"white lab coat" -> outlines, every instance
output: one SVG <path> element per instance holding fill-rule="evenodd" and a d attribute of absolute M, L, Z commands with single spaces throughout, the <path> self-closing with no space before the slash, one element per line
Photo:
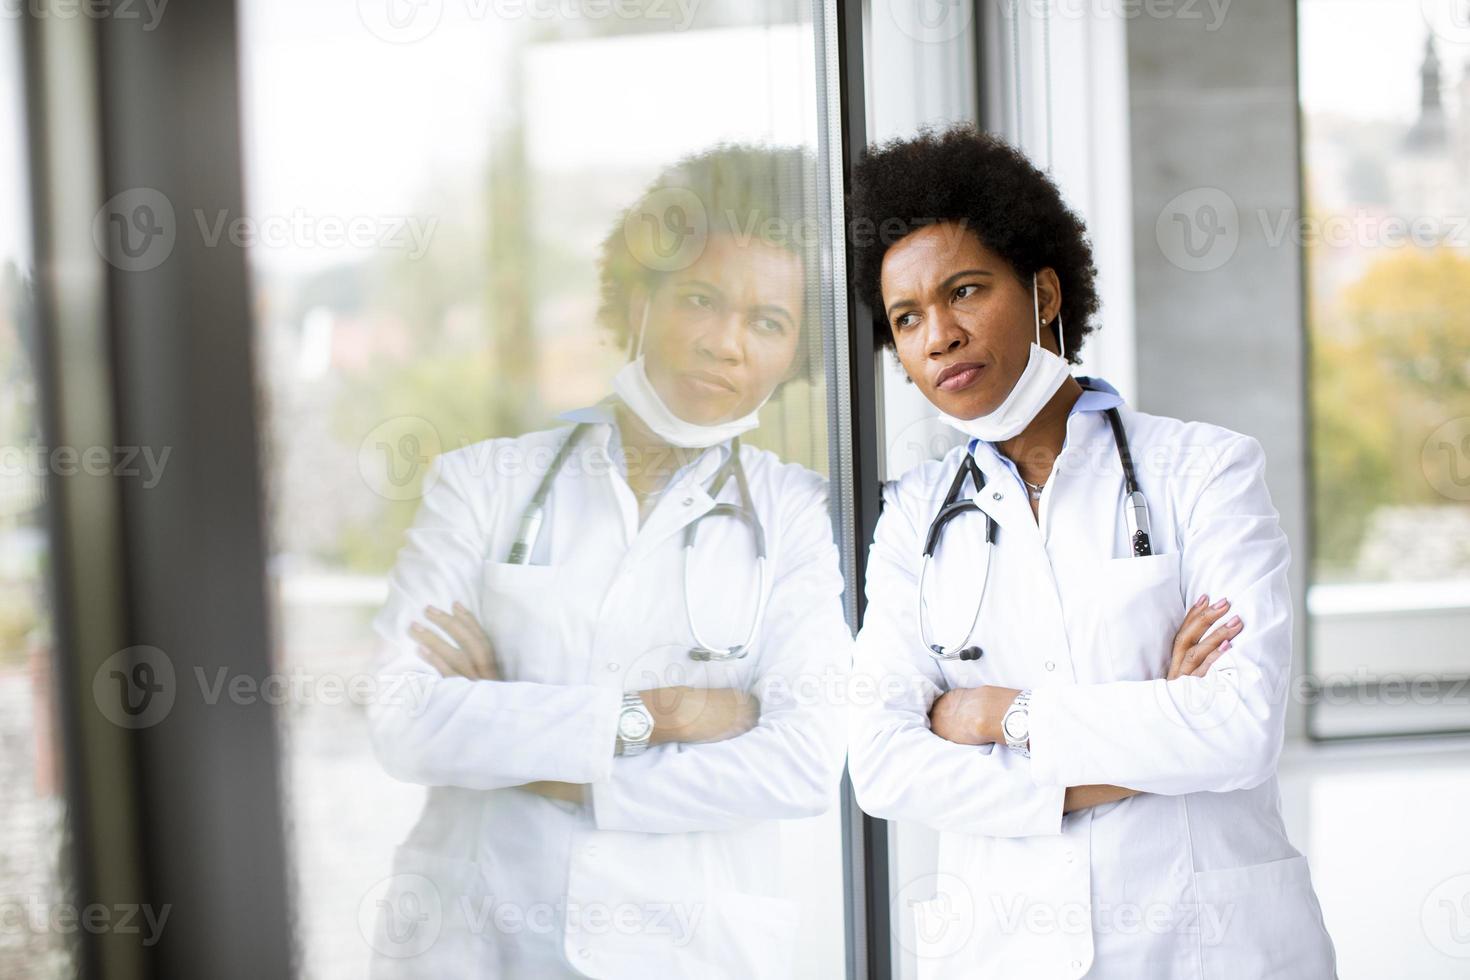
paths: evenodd
<path fill-rule="evenodd" d="M 382 687 L 412 681 L 369 709 L 375 750 L 390 775 L 432 787 L 422 817 L 394 857 L 394 877 L 374 931 L 374 976 L 477 977 L 789 977 L 799 925 L 796 903 L 780 894 L 781 855 L 778 820 L 819 814 L 834 801 L 846 747 L 838 692 L 850 667 L 851 637 L 841 609 L 842 580 L 828 512 L 825 480 L 808 470 L 746 445 L 741 456 L 765 534 L 769 558 L 765 619 L 749 657 L 728 663 L 694 663 L 683 595 L 683 528 L 714 505 L 705 488 L 729 452 L 729 444 L 712 447 L 678 475 L 641 528 L 633 493 L 609 452 L 613 426 L 604 406 L 563 417 L 596 419 L 553 484 L 546 523 L 530 565 L 505 564 L 523 510 L 569 427 L 477 444 L 436 458 L 422 505 L 391 576 L 390 597 L 374 623 L 383 643 Z M 636 757 L 614 757 L 615 733 L 623 692 L 675 685 L 744 688 L 762 697 L 761 721 L 752 731 L 721 743 L 656 745 Z M 739 521 L 715 516 L 699 525 L 692 598 L 701 635 L 713 643 L 739 643 L 748 627 L 757 579 L 751 535 Z M 443 678 L 417 655 L 406 631 L 429 603 L 447 610 L 456 599 L 473 611 L 494 642 L 504 681 Z M 536 779 L 590 784 L 586 806 L 553 801 L 514 787 Z M 733 477 L 718 499 L 739 500 Z"/>
<path fill-rule="evenodd" d="M 988 485 L 970 498 L 999 523 L 998 542 L 978 624 L 968 639 L 985 649 L 979 661 L 936 663 L 920 643 L 914 610 L 923 541 L 966 448 L 915 468 L 888 487 L 867 570 L 867 607 L 856 650 L 848 764 L 860 806 L 877 817 L 916 822 L 940 831 L 937 875 L 909 883 L 920 977 L 1134 980 L 1141 978 L 1331 978 L 1336 964 L 1305 859 L 1286 838 L 1275 771 L 1284 733 L 1292 645 L 1289 549 L 1263 479 L 1264 456 L 1257 440 L 1216 426 L 1138 413 L 1120 408 L 1152 520 L 1153 556 L 1128 558 L 1122 470 L 1105 414 L 1078 410 L 1068 420 L 1065 444 L 1033 518 L 1025 490 L 990 445 L 978 442 L 974 453 Z M 927 711 L 941 692 L 983 685 L 1030 689 L 1030 759 L 1001 745 L 963 746 L 940 739 L 929 730 Z M 953 646 L 966 633 L 984 560 L 984 518 L 968 512 L 948 525 L 926 582 L 932 638 Z M 1204 678 L 1165 679 L 1174 634 L 1199 594 L 1229 598 L 1246 628 Z M 1114 783 L 1144 794 L 1063 816 L 1066 786 Z"/>

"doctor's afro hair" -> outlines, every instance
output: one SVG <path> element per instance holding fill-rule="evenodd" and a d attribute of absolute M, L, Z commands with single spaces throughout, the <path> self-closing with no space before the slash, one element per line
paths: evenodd
<path fill-rule="evenodd" d="M 1099 308 L 1091 246 L 1082 220 L 1068 208 L 1054 182 L 1008 142 L 963 123 L 940 132 L 925 128 L 915 137 L 894 139 L 873 147 L 856 168 L 849 203 L 849 244 L 853 249 L 857 288 L 872 308 L 875 345 L 895 345 L 882 302 L 880 271 L 887 248 L 921 227 L 943 221 L 959 221 L 976 234 L 983 245 L 1006 261 L 1022 283 L 1029 287 L 1032 274 L 1050 266 L 1060 279 L 1067 360 L 1076 362 L 1085 337 L 1095 328 L 1091 319 Z"/>

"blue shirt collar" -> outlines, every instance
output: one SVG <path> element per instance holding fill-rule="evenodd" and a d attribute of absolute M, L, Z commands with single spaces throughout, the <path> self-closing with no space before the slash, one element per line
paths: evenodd
<path fill-rule="evenodd" d="M 613 406 L 615 395 L 610 394 L 594 404 L 560 413 L 555 418 L 573 423 L 606 424 L 615 424 L 615 417 L 613 411 Z"/>
<path fill-rule="evenodd" d="M 1069 415 L 1080 412 L 1100 411 L 1123 406 L 1125 403 L 1115 387 L 1103 379 L 1089 376 L 1077 376 L 1076 380 L 1083 385 L 1084 390 L 1070 410 Z"/>

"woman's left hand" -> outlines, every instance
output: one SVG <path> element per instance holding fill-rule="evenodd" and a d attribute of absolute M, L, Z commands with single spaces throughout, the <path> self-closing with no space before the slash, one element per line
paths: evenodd
<path fill-rule="evenodd" d="M 417 621 L 411 625 L 409 633 L 419 643 L 418 652 L 420 657 L 432 665 L 444 676 L 458 676 L 481 680 L 500 680 L 500 672 L 491 640 L 469 610 L 455 601 L 452 615 L 432 606 L 425 607 L 426 618 L 456 642 L 452 642 Z"/>

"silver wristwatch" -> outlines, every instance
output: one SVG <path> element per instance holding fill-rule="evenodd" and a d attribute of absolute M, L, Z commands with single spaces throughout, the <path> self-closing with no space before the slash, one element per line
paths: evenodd
<path fill-rule="evenodd" d="M 616 754 L 624 756 L 635 756 L 643 752 L 648 746 L 654 727 L 654 719 L 638 692 L 629 692 L 624 694 L 617 727 Z"/>
<path fill-rule="evenodd" d="M 1032 692 L 1028 689 L 1018 694 L 1004 714 L 1001 725 L 1007 747 L 1029 758 L 1029 700 Z"/>

